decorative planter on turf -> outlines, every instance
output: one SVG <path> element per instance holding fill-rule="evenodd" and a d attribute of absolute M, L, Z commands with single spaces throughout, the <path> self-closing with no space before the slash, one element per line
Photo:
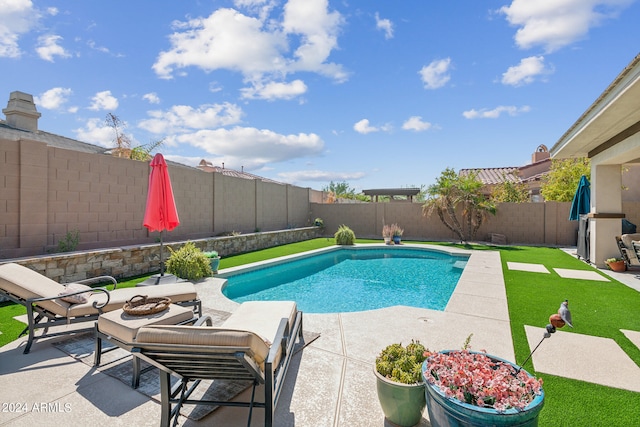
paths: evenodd
<path fill-rule="evenodd" d="M 374 371 L 377 381 L 377 391 L 379 400 L 384 413 L 387 420 L 396 425 L 404 427 L 410 427 L 419 423 L 422 419 L 422 415 L 426 404 L 424 387 L 423 383 L 409 385 L 392 381 L 379 374 L 376 370 L 374 365 Z"/>
<path fill-rule="evenodd" d="M 462 402 L 455 398 L 445 396 L 438 386 L 429 383 L 426 371 L 428 360 L 424 361 L 422 370 L 425 381 L 425 393 L 430 422 L 432 427 L 482 427 L 486 426 L 509 427 L 515 426 L 524 427 L 533 427 L 538 425 L 538 417 L 544 403 L 544 390 L 538 395 L 524 408 L 519 410 L 514 408 L 507 409 L 501 412 L 489 407 L 482 407 Z M 488 356 L 490 359 L 508 364 L 518 369 L 517 365 L 494 356 Z M 522 370 L 529 377 L 533 377 L 527 372 Z M 449 353 L 445 351 L 440 353 Z"/>

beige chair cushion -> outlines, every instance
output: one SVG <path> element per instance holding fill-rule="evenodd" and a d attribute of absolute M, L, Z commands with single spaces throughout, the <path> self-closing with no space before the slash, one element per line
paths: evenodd
<path fill-rule="evenodd" d="M 0 265 L 0 288 L 23 299 L 58 296 L 67 290 L 64 286 L 29 268 L 13 263 Z M 169 297 L 174 302 L 183 302 L 197 299 L 196 287 L 190 282 L 150 286 L 142 288 L 121 288 L 111 291 L 109 304 L 101 310 L 105 312 L 121 309 L 125 302 L 137 295 L 146 295 L 150 297 Z M 103 304 L 106 300 L 105 292 L 93 292 L 89 299 L 86 303 L 70 304 L 60 299 L 38 302 L 39 306 L 61 317 L 72 317 L 98 313 L 92 306 L 95 300 Z"/>
<path fill-rule="evenodd" d="M 242 303 L 238 308 L 220 327 L 162 326 L 146 328 L 141 328 L 136 337 L 136 342 L 145 344 L 149 343 L 176 344 L 188 346 L 197 346 L 208 347 L 200 351 L 233 353 L 239 350 L 247 351 L 264 372 L 264 363 L 272 343 L 275 339 L 280 322 L 282 318 L 288 319 L 291 330 L 295 321 L 297 307 L 295 301 L 256 301 Z M 275 366 L 279 363 L 281 356 L 280 346 L 274 360 Z"/>
<path fill-rule="evenodd" d="M 640 260 L 638 258 L 634 247 L 632 242 L 640 240 L 640 233 L 636 233 L 632 234 L 624 234 L 621 236 L 621 240 L 624 245 L 627 249 L 627 255 L 631 264 L 636 265 L 640 264 Z"/>
<path fill-rule="evenodd" d="M 29 268 L 13 263 L 0 265 L 0 288 L 23 299 L 46 297 L 55 297 L 66 291 L 64 286 Z M 66 312 L 70 305 L 69 303 L 57 299 L 38 303 L 41 307 L 51 312 L 61 316 L 66 316 Z"/>
<path fill-rule="evenodd" d="M 289 322 L 289 329 L 292 329 L 297 309 L 295 301 L 249 301 L 241 304 L 237 309 L 222 325 L 223 328 L 251 331 L 262 337 L 267 341 L 269 345 L 273 342 L 279 325 L 282 318 L 287 318 Z"/>
<path fill-rule="evenodd" d="M 102 309 L 105 313 L 122 308 L 125 302 L 137 295 L 144 295 L 150 298 L 161 297 L 169 297 L 173 303 L 191 301 L 197 299 L 197 293 L 194 285 L 190 282 L 179 283 L 149 286 L 142 288 L 122 288 L 111 291 L 109 303 Z M 101 305 L 106 299 L 106 295 L 101 292 L 93 294 L 88 302 L 84 304 L 74 304 L 68 309 L 69 316 L 78 316 L 96 313 L 96 310 L 92 306 L 93 302 L 98 301 Z"/>
<path fill-rule="evenodd" d="M 146 326 L 161 325 L 175 325 L 193 319 L 194 315 L 193 310 L 172 303 L 167 310 L 155 314 L 140 316 L 129 315 L 121 309 L 113 311 L 100 315 L 98 319 L 98 330 L 104 334 L 115 338 L 122 342 L 127 343 L 133 342 L 139 329 Z"/>
<path fill-rule="evenodd" d="M 189 350 L 193 351 L 195 346 L 199 352 L 234 354 L 239 351 L 245 352 L 248 356 L 253 358 L 264 372 L 264 364 L 269 352 L 269 348 L 262 338 L 252 332 L 232 330 L 217 327 L 195 326 L 154 326 L 140 328 L 135 340 L 140 345 L 146 349 L 154 350 L 153 344 L 168 344 L 184 346 L 185 351 Z M 175 353 L 179 354 L 181 350 L 177 349 Z"/>
<path fill-rule="evenodd" d="M 640 240 L 640 233 L 636 233 L 632 234 L 624 234 L 620 237 L 625 247 L 629 249 L 633 249 L 632 245 L 632 241 L 636 241 Z"/>

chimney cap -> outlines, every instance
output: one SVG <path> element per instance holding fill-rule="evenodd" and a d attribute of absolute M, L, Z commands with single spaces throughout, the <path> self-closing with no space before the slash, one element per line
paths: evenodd
<path fill-rule="evenodd" d="M 41 114 L 37 110 L 31 94 L 19 91 L 10 92 L 10 97 L 6 108 L 2 110 L 6 117 L 6 123 L 11 127 L 22 130 L 34 132 L 38 130 L 37 122 Z"/>

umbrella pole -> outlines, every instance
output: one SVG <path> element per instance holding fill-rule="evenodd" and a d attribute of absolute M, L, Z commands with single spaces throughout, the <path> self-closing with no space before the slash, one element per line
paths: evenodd
<path fill-rule="evenodd" d="M 163 250 L 163 230 L 161 230 L 160 233 L 160 262 L 161 272 L 160 277 L 164 276 L 164 269 Z"/>

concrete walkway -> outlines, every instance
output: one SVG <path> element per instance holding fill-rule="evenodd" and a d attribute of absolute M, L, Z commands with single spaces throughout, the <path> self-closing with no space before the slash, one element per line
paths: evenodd
<path fill-rule="evenodd" d="M 293 358 L 276 413 L 277 426 L 367 426 L 391 426 L 385 420 L 377 399 L 373 366 L 376 355 L 388 344 L 418 339 L 432 350 L 460 348 L 467 336 L 473 333 L 472 347 L 509 360 L 515 360 L 499 252 L 479 251 L 472 254 L 455 291 L 444 312 L 401 306 L 363 312 L 326 314 L 304 314 L 304 330 L 321 333 L 320 337 Z M 0 349 L 0 402 L 17 404 L 0 413 L 0 425 L 19 426 L 45 425 L 76 426 L 97 425 L 158 426 L 160 409 L 157 403 L 121 382 L 72 358 L 51 345 L 53 340 L 36 342 L 28 355 L 22 355 L 23 338 Z M 247 409 L 223 407 L 197 422 L 180 417 L 180 425 L 191 426 L 220 425 L 225 426 L 246 425 Z M 238 305 L 221 295 L 219 279 L 209 279 L 196 285 L 205 308 L 233 312 Z M 262 409 L 254 411 L 253 426 L 261 425 Z M 426 410 L 420 426 L 429 426 Z M 534 358 L 536 369 L 540 368 Z"/>

